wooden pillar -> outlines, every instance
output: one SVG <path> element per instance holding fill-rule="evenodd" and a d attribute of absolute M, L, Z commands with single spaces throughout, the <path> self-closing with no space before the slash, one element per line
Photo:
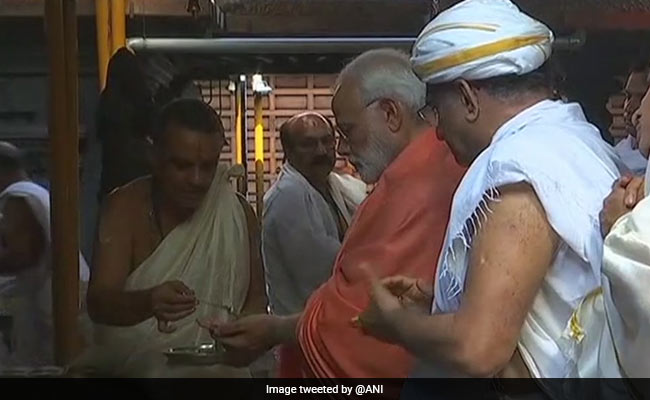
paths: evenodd
<path fill-rule="evenodd" d="M 82 345 L 79 340 L 77 321 L 79 305 L 79 210 L 78 188 L 79 184 L 78 127 L 78 70 L 76 0 L 47 0 L 45 4 L 45 18 L 48 47 L 50 72 L 49 79 L 49 134 L 51 154 L 51 226 L 53 269 L 53 311 L 55 335 L 55 357 L 58 365 L 65 365 L 78 355 Z"/>
<path fill-rule="evenodd" d="M 255 134 L 254 138 L 255 142 L 255 157 L 256 209 L 258 218 L 261 218 L 263 210 L 264 182 L 264 141 L 263 118 L 263 98 L 261 93 L 255 93 L 254 98 L 254 108 Z"/>
<path fill-rule="evenodd" d="M 126 11 L 125 0 L 110 0 L 111 6 L 111 34 L 112 50 L 111 55 L 121 48 L 126 46 Z"/>
<path fill-rule="evenodd" d="M 98 57 L 98 64 L 99 82 L 100 90 L 104 89 L 106 82 L 108 62 L 112 53 L 112 48 L 110 30 L 109 28 L 110 16 L 109 0 L 96 0 L 95 8 L 96 12 L 97 49 Z"/>

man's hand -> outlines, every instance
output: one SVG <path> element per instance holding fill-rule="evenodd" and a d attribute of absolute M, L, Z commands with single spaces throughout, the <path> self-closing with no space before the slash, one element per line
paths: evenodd
<path fill-rule="evenodd" d="M 605 199 L 603 209 L 600 214 L 601 230 L 604 238 L 607 235 L 616 221 L 635 207 L 637 203 L 643 199 L 645 194 L 644 177 L 638 177 L 624 176 L 618 180 L 609 196 Z"/>
<path fill-rule="evenodd" d="M 209 330 L 214 340 L 223 345 L 227 351 L 225 359 L 225 364 L 237 367 L 247 366 L 266 352 L 275 346 L 285 341 L 280 333 L 283 317 L 265 314 L 258 314 L 244 317 L 232 322 L 224 322 L 214 319 L 211 321 L 199 322 L 199 325 Z"/>
<path fill-rule="evenodd" d="M 215 340 L 232 349 L 253 351 L 254 352 L 265 352 L 280 343 L 277 333 L 278 316 L 265 314 L 257 314 L 243 317 L 232 322 L 220 322 L 214 321 L 210 329 L 211 334 Z"/>
<path fill-rule="evenodd" d="M 399 328 L 400 328 L 399 318 L 410 312 L 409 308 L 416 305 L 420 310 L 423 305 L 428 303 L 430 297 L 418 289 L 417 280 L 402 277 L 390 278 L 380 281 L 371 269 L 365 265 L 360 267 L 367 275 L 371 284 L 370 305 L 356 318 L 352 322 L 357 324 L 367 333 L 380 339 L 392 343 L 400 342 Z M 408 296 L 408 300 L 404 301 L 405 296 Z"/>
<path fill-rule="evenodd" d="M 196 309 L 197 301 L 193 291 L 180 281 L 169 281 L 155 287 L 151 290 L 151 305 L 153 314 L 158 321 L 158 329 L 162 332 L 169 333 L 174 331 L 175 327 L 169 325 L 169 322 L 179 320 L 192 314 Z"/>
<path fill-rule="evenodd" d="M 625 176 L 618 180 L 617 185 L 625 189 L 625 203 L 627 207 L 631 209 L 635 207 L 645 196 L 645 176 Z"/>
<path fill-rule="evenodd" d="M 402 276 L 394 276 L 385 278 L 380 281 L 381 285 L 391 292 L 395 296 L 397 296 L 400 301 L 405 307 L 424 312 L 428 315 L 430 310 L 433 299 L 433 294 L 432 285 L 428 285 L 424 280 Z"/>

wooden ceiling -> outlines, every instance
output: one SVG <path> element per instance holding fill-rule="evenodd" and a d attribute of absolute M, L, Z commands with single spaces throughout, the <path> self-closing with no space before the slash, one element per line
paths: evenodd
<path fill-rule="evenodd" d="M 445 9 L 460 0 L 214 0 L 192 0 L 199 4 L 200 10 L 194 19 L 188 12 L 188 0 L 128 0 L 129 27 L 133 27 L 135 35 L 142 30 L 141 25 L 148 23 L 150 35 L 163 36 L 203 33 L 213 4 L 217 5 L 225 15 L 225 29 L 221 33 L 252 35 L 403 35 L 414 36 L 427 23 L 436 8 Z M 650 29 L 650 0 L 513 0 L 525 11 L 542 20 L 559 33 L 577 29 L 598 30 L 625 30 Z M 0 0 L 0 17 L 42 17 L 44 0 Z M 78 15 L 90 17 L 94 15 L 94 0 L 77 0 Z"/>

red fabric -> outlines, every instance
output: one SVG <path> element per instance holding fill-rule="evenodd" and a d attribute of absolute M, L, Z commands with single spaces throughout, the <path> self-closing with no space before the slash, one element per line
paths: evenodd
<path fill-rule="evenodd" d="M 278 347 L 278 367 L 277 378 L 301 378 L 302 376 L 301 368 L 302 362 L 302 357 L 298 347 L 289 345 L 283 345 Z"/>
<path fill-rule="evenodd" d="M 303 356 L 303 375 L 321 378 L 363 378 L 406 377 L 411 370 L 413 359 L 403 348 L 382 342 L 365 334 L 350 321 L 368 305 L 369 281 L 358 267 L 363 262 L 368 262 L 380 277 L 402 275 L 421 278 L 432 283 L 446 229 L 453 195 L 464 171 L 456 162 L 445 144 L 437 140 L 434 132 L 424 134 L 413 141 L 384 172 L 373 192 L 360 207 L 348 231 L 335 263 L 332 277 L 311 296 L 298 326 L 298 337 Z"/>

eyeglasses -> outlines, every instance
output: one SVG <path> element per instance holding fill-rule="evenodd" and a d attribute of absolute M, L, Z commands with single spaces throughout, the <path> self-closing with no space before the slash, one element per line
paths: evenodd
<path fill-rule="evenodd" d="M 350 141 L 347 135 L 340 127 L 336 126 L 335 131 L 337 138 L 337 143 L 336 141 L 337 150 L 341 146 L 349 146 Z M 379 102 L 385 98 L 379 97 L 380 98 L 373 99 L 369 101 L 363 106 L 362 111 L 364 111 L 373 104 Z"/>
<path fill-rule="evenodd" d="M 417 112 L 418 117 L 433 127 L 437 127 L 439 120 L 439 113 L 437 107 L 429 104 L 425 104 L 424 106 L 420 108 Z"/>
<path fill-rule="evenodd" d="M 349 148 L 349 142 L 347 137 L 341 130 L 337 128 L 336 133 L 336 139 L 335 148 L 339 151 L 343 150 L 344 151 Z"/>

